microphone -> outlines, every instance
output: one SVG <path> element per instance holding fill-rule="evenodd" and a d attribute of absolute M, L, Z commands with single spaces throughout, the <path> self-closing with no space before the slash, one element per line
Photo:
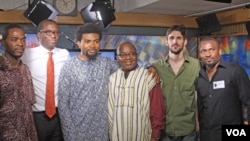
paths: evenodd
<path fill-rule="evenodd" d="M 73 43 L 73 48 L 74 50 L 77 45 L 75 42 L 66 35 L 64 34 L 66 33 L 62 32 L 59 34 L 61 35 L 66 39 L 72 43 Z"/>

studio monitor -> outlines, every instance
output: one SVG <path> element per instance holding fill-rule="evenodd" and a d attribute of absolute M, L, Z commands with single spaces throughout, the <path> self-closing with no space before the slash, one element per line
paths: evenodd
<path fill-rule="evenodd" d="M 212 13 L 214 14 L 210 14 L 196 18 L 196 21 L 198 25 L 198 27 L 200 31 L 200 35 L 209 35 L 214 32 L 220 31 L 222 28 L 218 19 L 216 15 L 217 14 Z"/>

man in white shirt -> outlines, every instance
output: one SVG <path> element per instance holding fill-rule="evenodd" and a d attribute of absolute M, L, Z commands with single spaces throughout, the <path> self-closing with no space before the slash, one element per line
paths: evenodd
<path fill-rule="evenodd" d="M 65 49 L 62 49 L 55 47 L 57 42 L 59 38 L 59 30 L 58 26 L 56 22 L 52 20 L 44 20 L 39 24 L 37 34 L 38 40 L 40 44 L 38 47 L 32 48 L 26 48 L 26 49 L 22 58 L 23 62 L 28 65 L 29 69 L 30 69 L 33 81 L 36 97 L 36 102 L 33 107 L 33 113 L 37 131 L 38 133 L 39 141 L 63 141 L 60 123 L 59 116 L 57 112 L 57 107 L 56 109 L 56 113 L 51 116 L 46 115 L 45 110 L 46 93 L 47 73 L 47 63 L 49 55 L 48 52 L 52 52 L 52 55 L 54 63 L 54 100 L 56 108 L 58 103 L 57 96 L 59 75 L 64 62 L 70 58 L 69 52 Z"/>

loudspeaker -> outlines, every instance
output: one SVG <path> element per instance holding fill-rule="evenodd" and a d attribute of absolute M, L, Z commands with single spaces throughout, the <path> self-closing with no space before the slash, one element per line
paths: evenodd
<path fill-rule="evenodd" d="M 38 24 L 42 21 L 46 19 L 51 19 L 53 20 L 58 15 L 58 11 L 54 8 L 48 3 L 40 0 L 34 0 L 28 7 L 23 14 L 23 15 L 31 21 L 34 26 L 38 26 Z"/>
<path fill-rule="evenodd" d="M 248 35 L 250 38 L 250 21 L 247 21 L 249 22 L 245 22 L 247 23 L 245 24 Z"/>
<path fill-rule="evenodd" d="M 200 31 L 200 35 L 208 35 L 214 32 L 220 31 L 222 28 L 218 19 L 216 15 L 217 14 L 212 13 L 214 14 L 210 14 L 196 18 L 196 21 L 198 25 L 198 27 Z"/>

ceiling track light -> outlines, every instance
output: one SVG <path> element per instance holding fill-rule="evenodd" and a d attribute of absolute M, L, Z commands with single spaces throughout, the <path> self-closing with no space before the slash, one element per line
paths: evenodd
<path fill-rule="evenodd" d="M 31 4 L 29 0 L 29 3 L 28 8 L 25 10 L 23 14 L 26 18 L 30 20 L 34 26 L 38 26 L 38 24 L 42 21 L 48 19 L 52 19 L 53 21 L 58 14 L 58 12 L 53 6 L 46 2 L 42 0 L 33 0 L 33 1 Z"/>
<path fill-rule="evenodd" d="M 89 22 L 98 23 L 101 28 L 103 29 L 107 29 L 114 20 L 116 19 L 114 14 L 115 12 L 115 10 L 111 4 L 110 0 L 96 0 L 96 1 L 91 3 L 87 6 L 82 9 L 81 12 L 82 17 L 84 21 L 85 22 Z"/>

